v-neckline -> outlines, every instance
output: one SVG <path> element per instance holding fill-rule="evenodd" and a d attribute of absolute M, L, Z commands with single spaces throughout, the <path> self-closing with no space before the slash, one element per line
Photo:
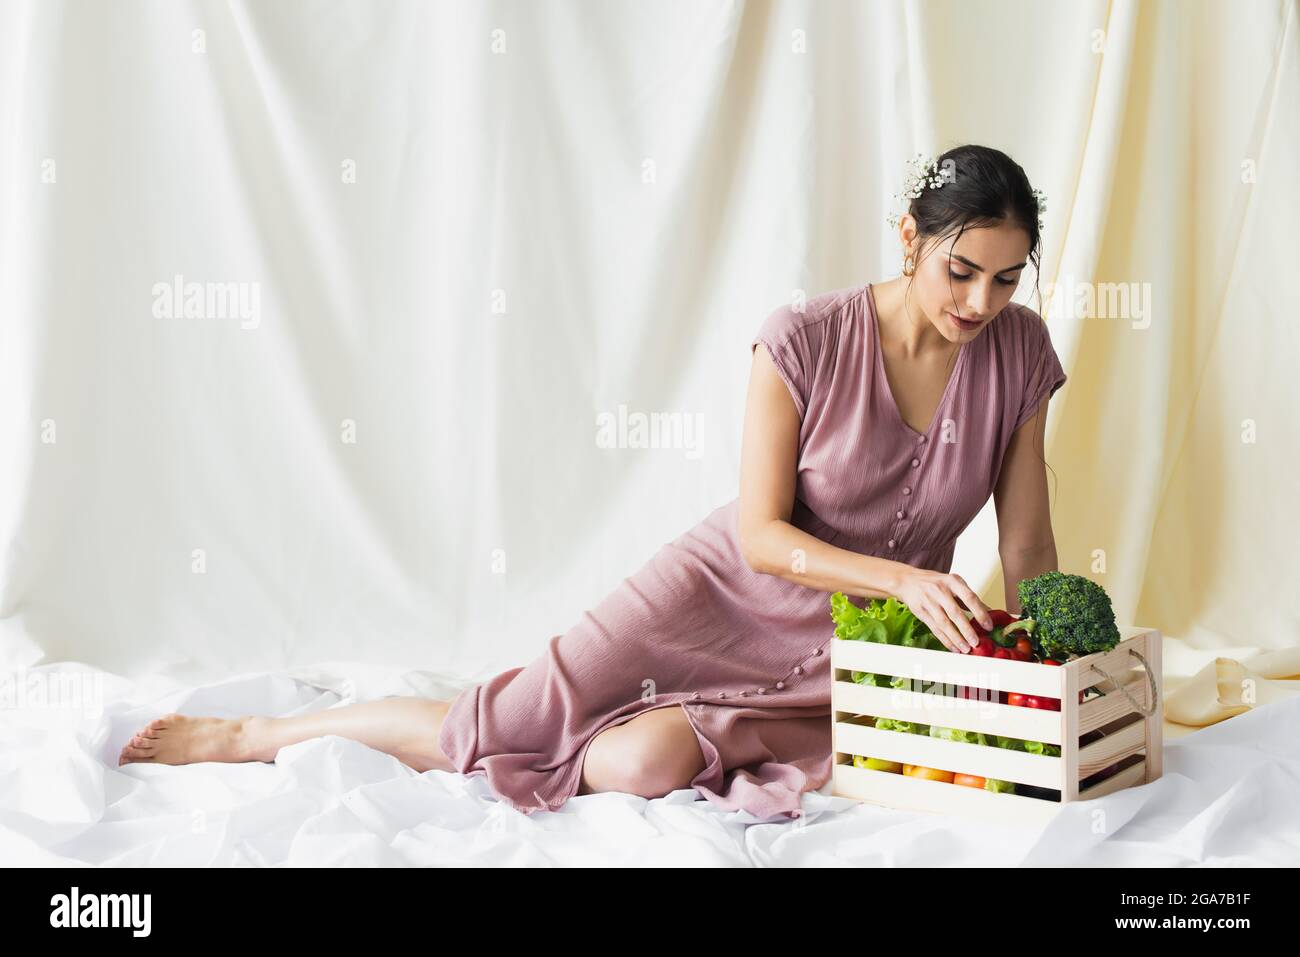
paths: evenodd
<path fill-rule="evenodd" d="M 934 411 L 930 422 L 924 433 L 919 432 L 906 422 L 896 401 L 886 375 L 883 357 L 883 349 L 874 294 L 873 284 L 867 283 L 866 294 L 870 318 L 874 366 L 882 388 L 898 424 L 912 436 L 920 439 L 929 437 L 935 426 L 942 419 L 942 414 L 964 364 L 968 343 L 963 343 L 958 350 L 958 356 L 939 402 Z"/>

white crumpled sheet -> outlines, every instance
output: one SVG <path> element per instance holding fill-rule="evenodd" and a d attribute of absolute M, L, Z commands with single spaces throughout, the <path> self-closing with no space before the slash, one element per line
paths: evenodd
<path fill-rule="evenodd" d="M 28 674 L 76 673 L 102 683 L 102 703 L 89 714 L 70 709 L 0 708 L 0 863 L 7 865 L 223 866 L 454 865 L 1016 865 L 1072 866 L 1293 865 L 1300 863 L 1300 816 L 1294 811 L 1300 780 L 1300 694 L 1166 742 L 1163 779 L 1065 810 L 1040 833 L 872 807 L 822 793 L 807 794 L 801 822 L 761 822 L 742 812 L 721 812 L 687 788 L 655 801 L 619 794 L 581 795 L 556 811 L 524 815 L 495 800 L 481 776 L 414 771 L 388 755 L 335 735 L 283 748 L 274 764 L 116 765 L 117 754 L 129 735 L 150 719 L 168 711 L 216 715 L 296 713 L 397 693 L 449 697 L 455 690 L 425 673 L 331 664 L 292 675 L 252 674 L 193 689 L 161 677 L 136 683 L 71 663 L 30 668 Z"/>

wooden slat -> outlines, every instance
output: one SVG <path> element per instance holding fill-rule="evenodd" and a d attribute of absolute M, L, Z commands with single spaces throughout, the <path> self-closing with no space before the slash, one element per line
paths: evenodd
<path fill-rule="evenodd" d="M 1063 683 L 1061 694 L 1061 706 L 1058 716 L 1061 740 L 1068 744 L 1062 750 L 1062 774 L 1063 782 L 1061 797 L 1062 804 L 1077 799 L 1079 775 L 1078 768 L 1079 753 L 1078 744 L 1080 723 L 1078 693 L 1080 687 L 1078 670 L 1071 668 L 1060 667 Z"/>
<path fill-rule="evenodd" d="M 856 767 L 851 764 L 835 764 L 833 771 L 833 794 L 852 798 L 881 806 L 903 810 L 961 816 L 1021 827 L 1044 825 L 1060 811 L 1059 803 L 1012 794 L 990 792 L 967 787 Z"/>
<path fill-rule="evenodd" d="M 1032 663 L 876 643 L 835 638 L 831 643 L 832 667 L 893 675 L 923 681 L 1059 697 L 1062 679 L 1062 668 Z"/>
<path fill-rule="evenodd" d="M 1078 775 L 1074 778 L 1077 787 L 1077 782 L 1130 755 L 1140 752 L 1146 745 L 1146 731 L 1145 722 L 1138 720 L 1078 750 Z"/>
<path fill-rule="evenodd" d="M 991 701 L 971 700 L 949 696 L 862 685 L 849 681 L 834 681 L 832 685 L 832 710 L 910 721 L 1056 744 L 1061 744 L 1059 716 L 1057 712 L 1005 705 Z"/>
<path fill-rule="evenodd" d="M 896 731 L 884 731 L 865 726 L 838 722 L 833 725 L 833 749 L 839 753 L 870 757 L 1056 789 L 1062 789 L 1063 780 L 1061 759 L 988 746 L 948 741 Z"/>
<path fill-rule="evenodd" d="M 1143 783 L 1146 767 L 1145 761 L 1122 770 L 1116 774 L 1097 783 L 1079 793 L 1079 800 L 1090 800 L 1110 794 L 1128 787 Z"/>
<path fill-rule="evenodd" d="M 1081 735 L 1094 730 L 1136 711 L 1134 707 L 1117 687 L 1112 687 L 1103 696 L 1090 699 L 1080 706 L 1079 730 Z M 1133 698 L 1140 702 L 1143 707 L 1150 707 L 1150 690 L 1148 681 L 1144 672 L 1139 667 L 1136 671 L 1126 672 L 1115 676 Z"/>
<path fill-rule="evenodd" d="M 1154 629 L 1120 628 L 1121 635 L 1125 637 L 1110 651 L 1097 655 L 1089 655 L 1069 661 L 1060 667 L 1063 672 L 1073 671 L 1077 673 L 1080 689 L 1098 685 L 1102 690 L 1108 690 L 1109 686 L 1102 674 L 1092 670 L 1094 665 L 1113 675 L 1126 672 L 1132 667 L 1139 666 L 1137 659 L 1128 654 L 1130 649 L 1136 650 L 1147 657 L 1148 636 Z"/>
<path fill-rule="evenodd" d="M 1146 719 L 1145 726 L 1146 730 L 1145 747 L 1146 756 L 1144 782 L 1151 782 L 1161 777 L 1163 772 L 1163 742 L 1164 696 L 1162 644 L 1162 635 L 1158 630 L 1150 629 L 1146 636 L 1146 647 L 1142 652 L 1155 679 L 1157 687 L 1157 705 L 1152 716 Z"/>

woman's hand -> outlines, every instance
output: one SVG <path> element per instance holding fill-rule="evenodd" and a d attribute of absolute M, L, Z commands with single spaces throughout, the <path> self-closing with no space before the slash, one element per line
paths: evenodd
<path fill-rule="evenodd" d="M 977 635 L 962 606 L 963 604 L 987 630 L 993 627 L 988 608 L 959 575 L 908 566 L 894 590 L 897 598 L 905 604 L 912 613 L 929 627 L 932 632 L 949 650 L 959 653 L 966 653 L 978 643 Z"/>

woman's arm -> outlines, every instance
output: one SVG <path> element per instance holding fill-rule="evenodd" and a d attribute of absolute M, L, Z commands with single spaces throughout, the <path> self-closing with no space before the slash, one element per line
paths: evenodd
<path fill-rule="evenodd" d="M 961 576 L 927 570 L 833 546 L 790 524 L 796 486 L 800 417 L 797 406 L 766 349 L 757 349 L 752 367 L 742 447 L 738 535 L 743 556 L 752 569 L 820 591 L 842 591 L 851 596 L 900 599 L 952 651 L 966 653 L 978 642 L 967 613 L 977 616 L 985 627 L 992 627 L 988 609 Z"/>
<path fill-rule="evenodd" d="M 798 445 L 801 422 L 798 411 L 766 348 L 756 348 L 747 401 L 742 446 L 738 524 L 738 534 L 745 561 L 754 569 L 821 591 L 842 591 L 854 597 L 883 598 L 895 595 L 901 573 L 908 567 L 901 563 L 838 548 L 790 524 L 796 484 Z"/>
<path fill-rule="evenodd" d="M 1045 434 L 1049 396 L 1014 434 L 1007 450 L 994 492 L 999 534 L 999 552 L 1003 569 L 1007 611 L 1019 615 L 1021 611 L 1017 590 L 1018 582 L 1057 568 L 1057 554 L 1051 523 L 1044 456 Z"/>

